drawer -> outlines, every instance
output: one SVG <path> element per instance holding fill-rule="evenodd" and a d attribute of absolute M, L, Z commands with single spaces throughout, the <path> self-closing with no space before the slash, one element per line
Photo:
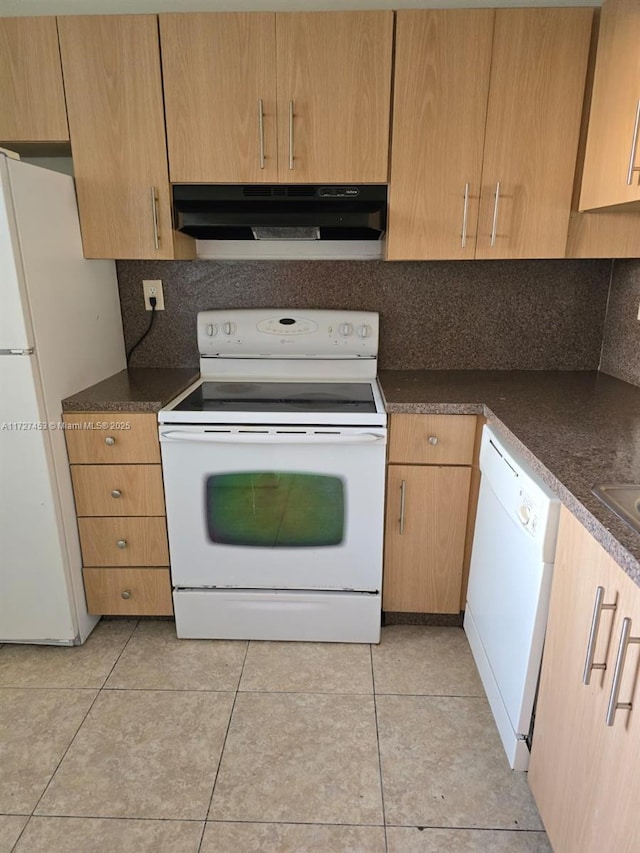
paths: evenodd
<path fill-rule="evenodd" d="M 110 567 L 127 566 L 169 566 L 169 560 L 165 517 L 124 517 L 77 518 L 84 566 L 106 566 Z"/>
<path fill-rule="evenodd" d="M 88 612 L 97 615 L 173 615 L 170 573 L 168 568 L 137 568 L 84 568 L 83 573 Z"/>
<path fill-rule="evenodd" d="M 456 415 L 392 414 L 390 418 L 388 462 L 393 463 L 452 465 L 473 465 L 477 420 L 476 415 Z"/>
<path fill-rule="evenodd" d="M 71 470 L 76 506 L 77 516 L 160 516 L 165 514 L 165 508 L 161 465 L 72 465 Z"/>
<path fill-rule="evenodd" d="M 156 415 L 151 413 L 76 413 L 63 415 L 69 460 L 71 464 L 160 463 L 160 453 L 158 437 L 158 428 Z"/>

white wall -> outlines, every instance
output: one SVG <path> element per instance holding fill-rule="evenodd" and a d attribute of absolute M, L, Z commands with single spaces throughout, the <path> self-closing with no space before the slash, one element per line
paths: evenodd
<path fill-rule="evenodd" d="M 498 7 L 531 6 L 599 6 L 603 0 L 0 0 L 0 16 L 87 14 L 122 14 L 139 12 L 196 11 L 249 11 L 290 10 L 295 11 L 314 10 L 400 8 Z"/>

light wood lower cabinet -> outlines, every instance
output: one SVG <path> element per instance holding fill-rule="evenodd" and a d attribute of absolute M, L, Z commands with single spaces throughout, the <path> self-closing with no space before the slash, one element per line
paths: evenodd
<path fill-rule="evenodd" d="M 562 509 L 530 765 L 528 779 L 555 853 L 636 853 L 640 848 L 639 792 L 637 763 L 640 752 L 640 643 L 629 644 L 620 680 L 619 701 L 633 707 L 617 710 L 612 727 L 606 724 L 606 718 L 616 672 L 616 663 L 624 620 L 630 619 L 630 637 L 640 638 L 640 590 L 569 511 Z M 594 638 L 593 668 L 588 686 L 583 681 L 596 598 L 600 587 L 604 606 Z"/>
<path fill-rule="evenodd" d="M 472 470 L 476 440 L 476 417 L 460 415 L 392 415 L 390 421 L 389 456 L 385 534 L 383 611 L 459 614 L 462 591 Z"/>
<path fill-rule="evenodd" d="M 163 485 L 155 414 L 97 412 L 65 414 L 67 448 L 69 455 L 83 561 L 83 575 L 89 612 L 104 615 L 172 615 L 171 583 Z"/>

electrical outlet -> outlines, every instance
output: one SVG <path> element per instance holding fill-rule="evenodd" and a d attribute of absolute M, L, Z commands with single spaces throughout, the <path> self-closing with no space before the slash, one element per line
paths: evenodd
<path fill-rule="evenodd" d="M 156 311 L 160 311 L 165 310 L 163 294 L 162 280 L 143 280 L 143 289 L 145 305 L 145 309 L 148 311 L 153 310 L 150 301 L 151 296 L 156 298 Z"/>

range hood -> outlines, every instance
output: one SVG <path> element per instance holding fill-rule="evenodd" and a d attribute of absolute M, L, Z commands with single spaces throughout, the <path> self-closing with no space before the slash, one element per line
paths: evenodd
<path fill-rule="evenodd" d="M 175 184 L 173 190 L 174 228 L 201 241 L 286 241 L 305 242 L 328 241 L 381 241 L 386 227 L 386 185 L 225 185 Z"/>

